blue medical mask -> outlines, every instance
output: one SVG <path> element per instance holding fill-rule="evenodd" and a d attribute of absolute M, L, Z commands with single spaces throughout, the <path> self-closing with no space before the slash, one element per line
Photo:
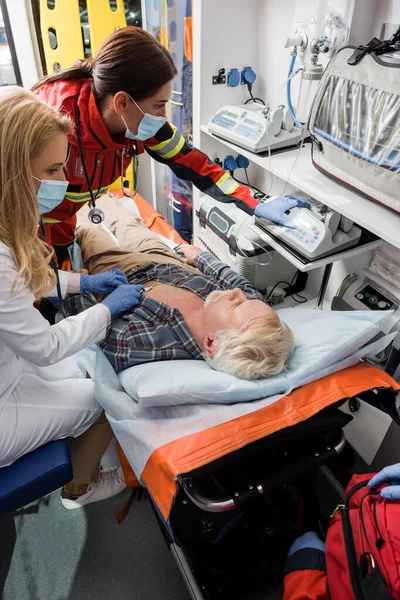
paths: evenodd
<path fill-rule="evenodd" d="M 37 194 L 39 206 L 39 216 L 49 212 L 50 212 L 60 204 L 63 200 L 69 184 L 69 182 L 67 181 L 40 179 L 34 176 L 33 177 L 38 181 L 40 181 L 40 185 Z"/>
<path fill-rule="evenodd" d="M 121 117 L 126 127 L 125 136 L 130 139 L 143 141 L 152 138 L 167 121 L 167 117 L 160 117 L 152 115 L 148 113 L 144 113 L 143 111 L 133 99 L 129 94 L 129 97 L 136 106 L 142 113 L 144 115 L 139 125 L 137 135 L 130 131 L 125 120 L 121 114 Z"/>

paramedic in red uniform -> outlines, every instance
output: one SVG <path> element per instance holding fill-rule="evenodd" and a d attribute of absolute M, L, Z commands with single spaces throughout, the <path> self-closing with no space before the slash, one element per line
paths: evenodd
<path fill-rule="evenodd" d="M 145 151 L 155 160 L 169 166 L 178 178 L 190 181 L 203 192 L 222 202 L 233 202 L 246 212 L 282 224 L 290 224 L 284 212 L 295 205 L 305 205 L 298 200 L 283 197 L 261 204 L 252 197 L 249 188 L 239 184 L 203 153 L 189 145 L 173 124 L 166 120 L 166 105 L 171 96 L 173 80 L 177 72 L 171 56 L 167 49 L 152 36 L 140 28 L 126 27 L 112 33 L 104 42 L 94 61 L 80 61 L 74 66 L 46 77 L 37 83 L 33 89 L 43 101 L 55 109 L 70 116 L 75 124 L 75 131 L 69 136 L 70 152 L 66 168 L 66 177 L 70 183 L 63 202 L 55 209 L 43 216 L 48 243 L 54 246 L 60 263 L 67 254 L 67 248 L 74 241 L 77 211 L 87 202 L 91 202 L 105 192 L 108 186 L 124 174 L 129 164 Z M 95 213 L 93 220 L 98 222 L 101 217 Z"/>
<path fill-rule="evenodd" d="M 330 600 L 329 585 L 334 586 L 335 582 L 331 580 L 326 570 L 325 557 L 325 544 L 320 540 L 315 532 L 310 531 L 295 540 L 289 551 L 285 569 L 284 592 L 284 600 Z M 368 486 L 372 488 L 376 488 L 385 483 L 389 484 L 381 492 L 382 497 L 390 501 L 400 501 L 400 463 L 384 468 L 369 481 Z M 349 597 L 353 594 L 349 591 Z"/>

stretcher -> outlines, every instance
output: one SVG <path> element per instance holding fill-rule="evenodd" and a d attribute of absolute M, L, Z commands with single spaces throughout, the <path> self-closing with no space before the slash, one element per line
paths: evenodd
<path fill-rule="evenodd" d="M 134 486 L 133 471 L 149 494 L 166 540 L 171 549 L 193 600 L 244 599 L 251 592 L 262 593 L 268 583 L 281 575 L 287 552 L 294 538 L 305 529 L 321 527 L 315 482 L 322 466 L 333 463 L 345 447 L 343 429 L 352 418 L 338 408 L 350 399 L 362 399 L 386 412 L 399 422 L 397 399 L 400 385 L 384 372 L 363 362 L 304 385 L 285 396 L 275 396 L 268 405 L 252 401 L 244 406 L 229 405 L 140 407 L 126 394 L 107 359 L 97 349 L 95 363 L 84 365 L 94 380 L 96 396 L 104 408 L 120 445 L 120 456 L 127 482 Z M 177 243 L 181 241 L 175 231 L 138 195 L 135 200 L 143 218 L 150 229 Z"/>

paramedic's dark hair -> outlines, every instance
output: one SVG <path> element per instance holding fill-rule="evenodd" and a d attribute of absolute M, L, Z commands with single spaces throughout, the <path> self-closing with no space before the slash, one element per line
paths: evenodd
<path fill-rule="evenodd" d="M 129 26 L 115 31 L 105 40 L 98 51 L 96 58 L 91 60 L 79 60 L 73 67 L 61 70 L 40 80 L 31 90 L 35 91 L 47 83 L 87 78 L 92 78 L 93 91 L 99 106 L 103 103 L 107 95 L 114 95 L 120 91 L 127 92 L 136 102 L 151 96 L 161 87 L 174 78 L 177 73 L 172 57 L 168 50 L 151 35 L 141 28 Z"/>

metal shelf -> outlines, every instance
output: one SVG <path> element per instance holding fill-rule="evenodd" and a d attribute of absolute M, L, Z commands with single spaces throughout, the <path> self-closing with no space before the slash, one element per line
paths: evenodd
<path fill-rule="evenodd" d="M 290 185 L 302 191 L 340 213 L 385 241 L 400 249 L 400 216 L 388 209 L 353 192 L 346 189 L 322 174 L 311 163 L 311 150 L 308 144 L 300 150 L 294 150 L 272 155 L 270 161 L 268 157 L 262 157 L 214 135 L 209 131 L 207 126 L 202 126 L 201 131 L 226 147 L 247 157 L 250 161 L 285 181 L 289 180 Z M 292 166 L 297 157 L 297 161 L 294 167 Z"/>
<path fill-rule="evenodd" d="M 324 267 L 335 262 L 356 256 L 377 248 L 384 243 L 382 239 L 377 239 L 370 242 L 364 243 L 348 249 L 316 260 L 305 264 L 281 244 L 277 239 L 272 237 L 265 231 L 261 229 L 254 222 L 248 225 L 259 237 L 265 241 L 281 255 L 298 269 L 303 272 L 308 272 L 321 267 Z"/>

